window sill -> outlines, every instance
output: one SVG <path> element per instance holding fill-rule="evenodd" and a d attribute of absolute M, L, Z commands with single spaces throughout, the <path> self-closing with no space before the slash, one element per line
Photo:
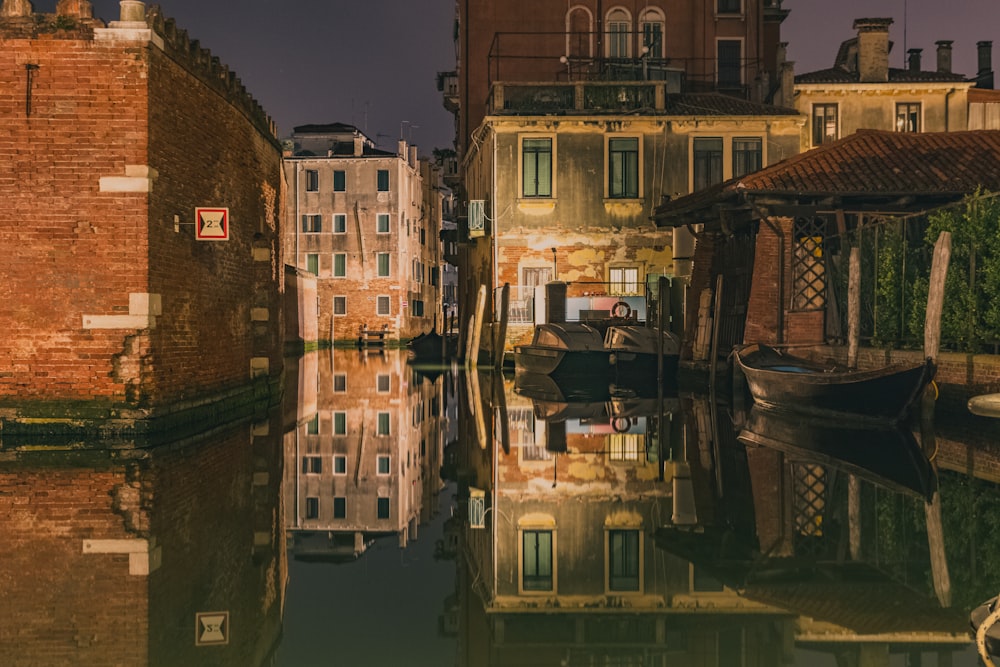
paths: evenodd
<path fill-rule="evenodd" d="M 517 201 L 519 211 L 543 212 L 549 212 L 554 211 L 556 203 L 555 198 L 522 198 Z"/>

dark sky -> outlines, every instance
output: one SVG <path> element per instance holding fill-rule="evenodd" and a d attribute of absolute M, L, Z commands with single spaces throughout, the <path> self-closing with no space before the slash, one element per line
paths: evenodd
<path fill-rule="evenodd" d="M 432 148 L 452 146 L 452 118 L 444 109 L 435 83 L 435 72 L 454 69 L 453 21 L 455 0 L 248 0 L 237 2 L 217 0 L 160 0 L 163 11 L 231 68 L 277 123 L 283 137 L 296 125 L 311 123 L 346 122 L 358 126 L 385 148 L 393 148 L 401 134 L 428 154 Z M 783 26 L 783 40 L 789 42 L 789 59 L 796 61 L 797 74 L 831 66 L 840 42 L 854 36 L 853 19 L 865 17 L 893 17 L 890 37 L 896 43 L 890 56 L 892 66 L 903 67 L 906 48 L 922 48 L 924 69 L 935 68 L 935 40 L 954 40 L 953 70 L 970 76 L 976 72 L 976 41 L 993 39 L 1000 29 L 1000 0 L 785 0 L 784 7 L 792 11 Z M 92 0 L 95 15 L 109 21 L 118 18 L 118 0 Z M 53 11 L 56 0 L 34 0 L 36 11 Z"/>

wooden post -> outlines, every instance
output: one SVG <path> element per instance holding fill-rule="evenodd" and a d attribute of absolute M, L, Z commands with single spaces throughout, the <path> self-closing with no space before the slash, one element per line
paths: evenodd
<path fill-rule="evenodd" d="M 499 326 L 497 330 L 494 345 L 494 366 L 496 370 L 501 370 L 503 365 L 508 317 L 510 294 L 510 287 L 509 283 L 505 283 L 501 289 L 501 299 L 499 317 Z"/>
<path fill-rule="evenodd" d="M 860 322 L 860 259 L 859 248 L 853 247 L 850 252 L 849 265 L 848 310 L 848 367 L 852 369 L 857 368 Z"/>
<path fill-rule="evenodd" d="M 709 365 L 709 394 L 714 397 L 715 385 L 715 377 L 717 364 L 718 348 L 718 342 L 722 304 L 722 295 L 724 284 L 724 278 L 721 274 L 717 276 L 716 283 L 714 315 L 712 325 L 712 332 Z"/>
<path fill-rule="evenodd" d="M 466 367 L 476 368 L 478 365 L 478 360 L 485 310 L 485 306 L 487 294 L 487 289 L 485 285 L 481 285 L 480 287 L 476 311 L 474 318 L 471 346 L 471 353 L 466 361 Z"/>
<path fill-rule="evenodd" d="M 937 362 L 940 344 L 940 328 L 946 279 L 951 249 L 951 234 L 945 231 L 941 233 L 935 245 L 931 271 L 925 326 L 924 355 Z M 931 501 L 925 504 L 925 514 L 934 588 L 942 607 L 950 607 L 951 601 L 950 577 L 946 558 L 941 511 L 940 493 L 936 490 Z M 934 430 L 935 388 L 928 385 L 924 392 L 921 403 L 921 443 L 925 453 L 932 456 L 936 448 L 936 438 Z"/>
<path fill-rule="evenodd" d="M 662 386 L 664 379 L 664 362 L 663 358 L 664 350 L 664 334 L 667 328 L 669 305 L 669 281 L 666 277 L 661 275 L 658 280 L 657 297 L 657 306 L 658 324 L 657 328 L 658 338 L 658 365 L 657 370 L 658 386 L 662 395 Z"/>

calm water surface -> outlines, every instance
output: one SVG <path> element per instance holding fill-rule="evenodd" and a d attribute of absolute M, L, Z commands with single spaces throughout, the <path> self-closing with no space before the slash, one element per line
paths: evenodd
<path fill-rule="evenodd" d="M 967 630 L 968 610 L 999 591 L 1000 451 L 995 424 L 956 411 L 939 413 L 936 450 L 925 455 L 910 432 L 809 424 L 761 412 L 742 401 L 683 391 L 661 395 L 627 387 L 558 387 L 545 378 L 413 370 L 402 352 L 369 353 L 338 349 L 287 360 L 286 404 L 270 415 L 148 448 L 134 442 L 4 443 L 0 455 L 0 511 L 5 529 L 0 544 L 0 665 L 310 665 L 853 666 L 971 666 L 978 663 Z"/>

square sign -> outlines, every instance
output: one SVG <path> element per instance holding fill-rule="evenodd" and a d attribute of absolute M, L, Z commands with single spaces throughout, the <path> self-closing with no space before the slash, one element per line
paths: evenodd
<path fill-rule="evenodd" d="M 229 643 L 229 612 L 198 612 L 196 616 L 196 627 L 195 646 L 202 646 L 225 645 Z"/>
<path fill-rule="evenodd" d="M 229 208 L 207 208 L 197 207 L 195 211 L 196 239 L 201 240 L 229 240 L 230 233 Z"/>

